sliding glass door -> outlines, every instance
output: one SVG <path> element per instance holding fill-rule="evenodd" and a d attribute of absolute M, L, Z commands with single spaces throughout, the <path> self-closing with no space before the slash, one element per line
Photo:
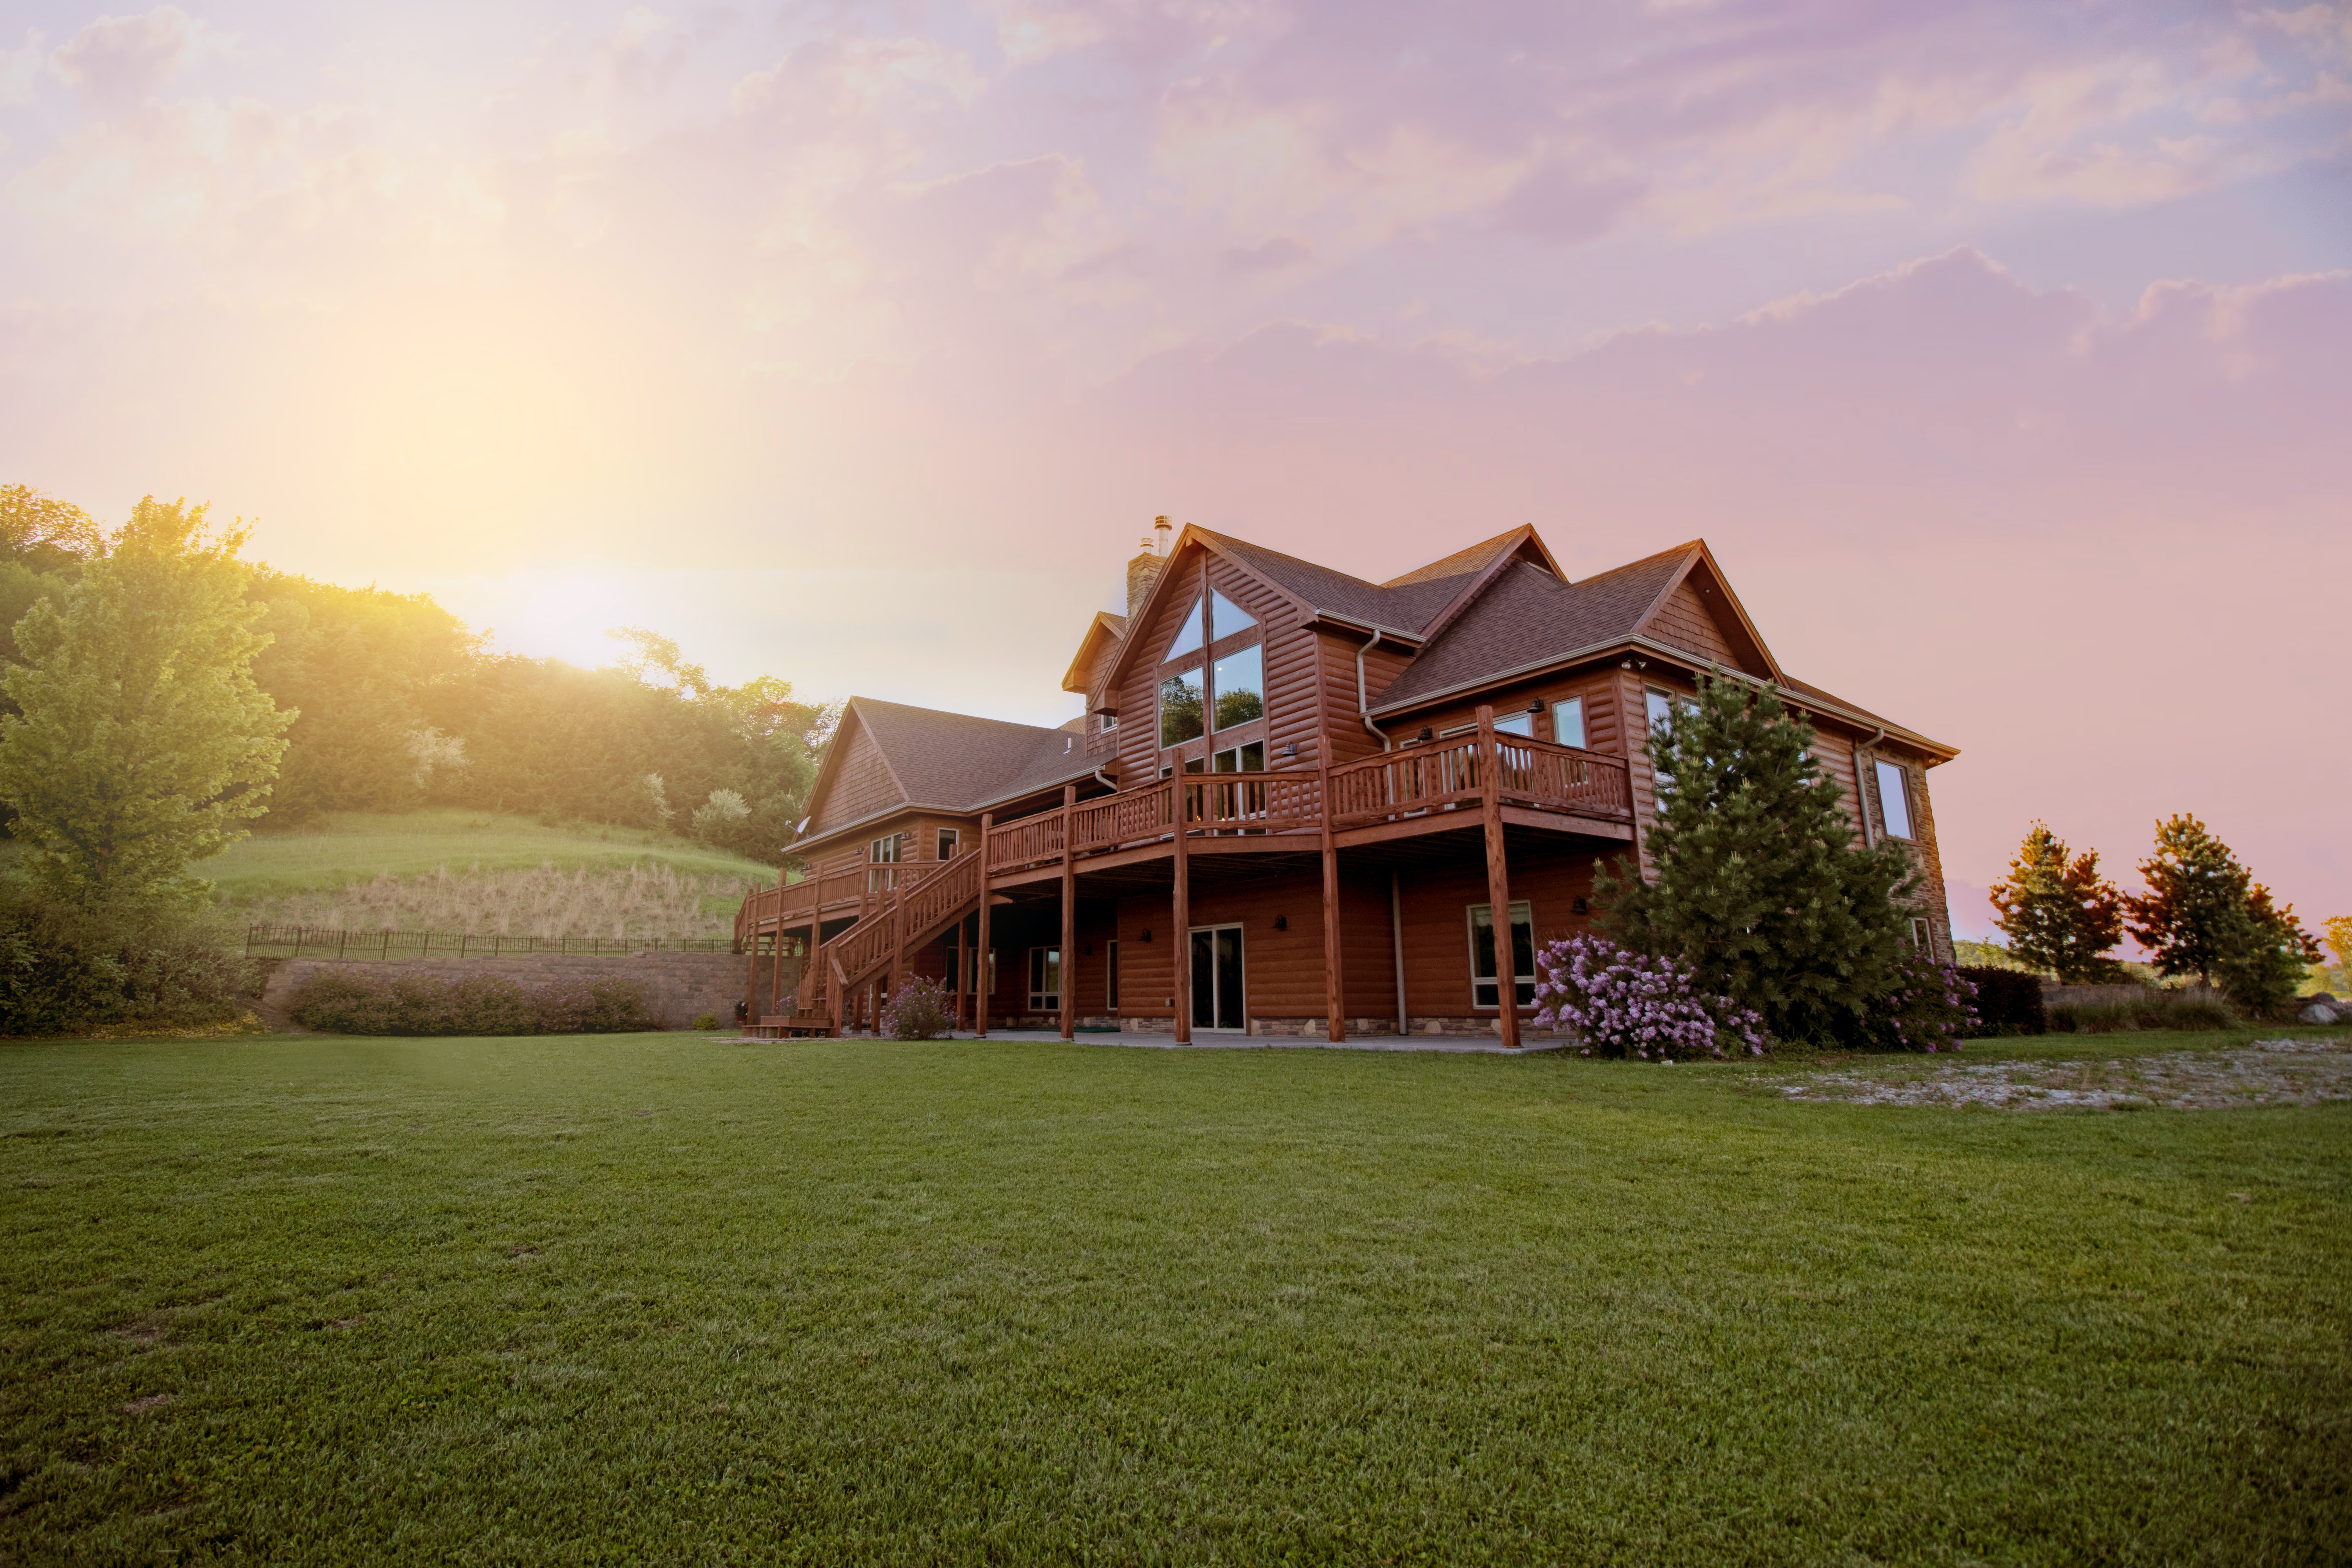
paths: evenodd
<path fill-rule="evenodd" d="M 1235 925 L 1192 929 L 1191 935 L 1192 1024 L 1195 1029 L 1242 1029 L 1245 1027 L 1243 957 L 1243 927 Z"/>

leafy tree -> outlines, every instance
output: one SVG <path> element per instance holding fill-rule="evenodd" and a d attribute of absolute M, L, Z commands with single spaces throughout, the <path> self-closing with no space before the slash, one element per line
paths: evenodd
<path fill-rule="evenodd" d="M 46 574 L 75 566 L 101 553 L 102 542 L 97 522 L 79 506 L 57 499 L 26 485 L 0 486 L 0 559 L 21 563 L 35 572 Z"/>
<path fill-rule="evenodd" d="M 2111 979 L 2121 973 L 2119 965 L 2105 956 L 2122 938 L 2123 897 L 2117 888 L 2098 874 L 2096 850 L 2070 857 L 2069 847 L 2042 823 L 2033 822 L 2005 878 L 1990 890 L 2000 928 L 2010 938 L 2011 954 L 2068 983 Z"/>
<path fill-rule="evenodd" d="M 2325 922 L 2326 942 L 2336 961 L 2330 976 L 2336 986 L 2352 990 L 2352 914 L 2329 917 Z"/>
<path fill-rule="evenodd" d="M 331 810 L 399 810 L 442 793 L 465 754 L 428 725 L 425 709 L 425 693 L 457 678 L 479 654 L 480 639 L 426 595 L 348 588 L 263 570 L 257 573 L 248 595 L 267 611 L 257 626 L 273 640 L 254 662 L 255 680 L 280 706 L 299 712 L 270 804 L 271 826 L 292 825 Z"/>
<path fill-rule="evenodd" d="M 1858 1037 L 1869 1028 L 1872 1007 L 1894 984 L 1910 917 L 1899 905 L 1918 885 L 1906 852 L 1893 843 L 1856 849 L 1839 791 L 1813 758 L 1811 726 L 1790 715 L 1773 694 L 1715 678 L 1702 681 L 1696 702 L 1678 708 L 1651 733 L 1648 751 L 1661 775 L 1658 818 L 1648 833 L 1658 880 L 1646 885 L 1630 858 L 1603 869 L 1596 882 L 1604 929 L 1637 951 L 1687 959 L 1704 990 L 1725 994 L 1760 1013 L 1772 1035 L 1790 1041 Z"/>
<path fill-rule="evenodd" d="M 250 664 L 267 640 L 252 627 L 260 612 L 244 598 L 250 569 L 236 560 L 245 532 L 207 533 L 205 508 L 147 499 L 68 589 L 35 605 L 16 628 L 26 662 L 0 680 L 22 712 L 0 720 L 0 792 L 20 813 L 14 832 L 35 844 L 34 869 L 53 894 L 86 908 L 170 892 L 198 898 L 209 889 L 185 875 L 187 865 L 245 836 L 239 824 L 262 814 L 285 744 L 280 733 L 290 721 L 253 682 Z"/>

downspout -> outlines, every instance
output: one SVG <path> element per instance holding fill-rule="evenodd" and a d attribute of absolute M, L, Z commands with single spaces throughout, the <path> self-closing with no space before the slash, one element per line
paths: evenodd
<path fill-rule="evenodd" d="M 1091 776 L 1112 793 L 1118 793 L 1118 786 L 1115 781 L 1106 776 L 1102 767 L 1098 765 L 1094 771 Z"/>
<path fill-rule="evenodd" d="M 1382 634 L 1378 628 L 1374 628 L 1372 637 L 1359 648 L 1356 658 L 1357 682 L 1359 690 L 1360 716 L 1365 728 L 1381 741 L 1383 752 L 1391 751 L 1391 744 L 1388 736 L 1370 720 L 1364 661 L 1366 654 L 1381 641 Z"/>

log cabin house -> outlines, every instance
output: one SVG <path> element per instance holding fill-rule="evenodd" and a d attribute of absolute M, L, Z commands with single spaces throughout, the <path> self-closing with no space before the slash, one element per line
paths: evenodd
<path fill-rule="evenodd" d="M 1082 717 L 1054 730 L 857 698 L 848 701 L 787 855 L 802 879 L 748 898 L 737 921 L 757 1032 L 836 1034 L 869 1025 L 898 976 L 947 982 L 964 1026 L 1260 1034 L 1480 1034 L 1517 1047 L 1538 944 L 1588 929 L 1596 864 L 1644 850 L 1656 784 L 1642 742 L 1649 724 L 1710 668 L 1768 687 L 1816 727 L 1818 756 L 1866 838 L 1902 842 L 1923 870 L 1913 941 L 1941 958 L 1953 955 L 1927 774 L 1957 752 L 1786 673 L 1701 541 L 1571 582 L 1531 528 L 1514 529 L 1380 584 L 1193 526 L 1172 537 L 1164 518 L 1128 566 L 1128 614 L 1091 616 L 1063 685 L 1086 699 Z"/>

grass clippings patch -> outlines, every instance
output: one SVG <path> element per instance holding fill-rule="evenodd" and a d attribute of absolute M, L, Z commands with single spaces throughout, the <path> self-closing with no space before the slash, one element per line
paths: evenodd
<path fill-rule="evenodd" d="M 2198 1110 L 2310 1105 L 2352 1099 L 2352 1038 L 2265 1038 L 2225 1051 L 2183 1051 L 2077 1061 L 1939 1061 L 1931 1065 L 1882 1064 L 1873 1068 L 1810 1074 L 1793 1080 L 1774 1080 L 1787 1100 L 1866 1105 L 1983 1107 L 2008 1110 L 2173 1109 Z"/>

